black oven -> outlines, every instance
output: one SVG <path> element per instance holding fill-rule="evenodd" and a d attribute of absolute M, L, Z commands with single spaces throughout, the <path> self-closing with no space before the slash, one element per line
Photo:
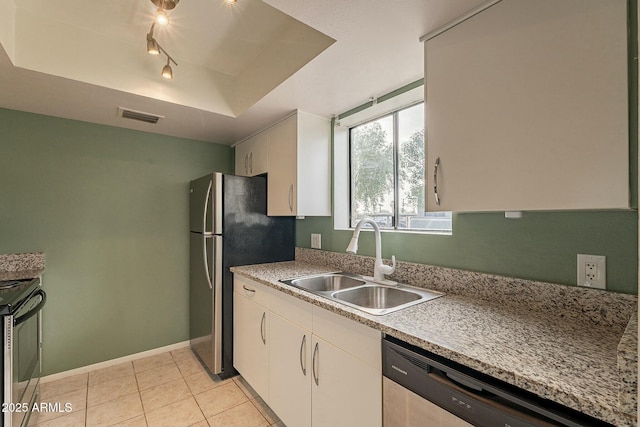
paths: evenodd
<path fill-rule="evenodd" d="M 29 421 L 33 406 L 39 404 L 39 382 L 41 371 L 42 316 L 41 311 L 46 301 L 46 295 L 40 285 L 40 278 L 25 280 L 13 281 L 9 288 L 6 282 L 0 282 L 0 311 L 3 323 L 3 357 L 2 418 L 2 427 L 24 427 L 29 423 L 34 425 L 34 420 Z M 39 414 L 38 410 L 32 414 Z"/>

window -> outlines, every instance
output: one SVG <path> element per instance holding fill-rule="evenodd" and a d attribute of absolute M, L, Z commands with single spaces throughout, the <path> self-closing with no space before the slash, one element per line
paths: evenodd
<path fill-rule="evenodd" d="M 372 217 L 382 229 L 397 229 L 451 232 L 451 212 L 433 213 L 424 212 L 425 159 L 424 144 L 424 103 L 419 103 L 349 129 L 350 177 L 350 224 L 353 228 L 362 217 Z"/>

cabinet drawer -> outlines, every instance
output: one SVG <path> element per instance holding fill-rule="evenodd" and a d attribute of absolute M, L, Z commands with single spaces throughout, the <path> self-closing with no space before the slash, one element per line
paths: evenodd
<path fill-rule="evenodd" d="M 312 309 L 312 305 L 309 303 L 282 292 L 275 292 L 271 295 L 270 304 L 270 310 L 275 313 L 285 318 L 295 324 L 311 332 L 313 324 L 312 319 L 313 314 Z"/>
<path fill-rule="evenodd" d="M 269 300 L 271 293 L 270 288 L 264 285 L 249 279 L 239 276 L 234 276 L 234 292 L 246 297 L 250 300 L 265 307 L 269 308 Z"/>
<path fill-rule="evenodd" d="M 380 371 L 381 371 L 381 333 L 376 330 L 355 321 L 346 318 L 316 306 L 313 306 L 313 333 Z"/>

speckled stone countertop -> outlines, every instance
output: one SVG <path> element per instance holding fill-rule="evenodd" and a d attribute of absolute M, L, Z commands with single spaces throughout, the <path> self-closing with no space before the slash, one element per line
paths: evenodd
<path fill-rule="evenodd" d="M 24 279 L 37 277 L 43 274 L 45 267 L 45 257 L 44 253 L 19 253 L 17 254 L 0 254 L 0 281 Z"/>
<path fill-rule="evenodd" d="M 502 292 L 493 287 L 492 292 L 499 295 L 493 299 L 473 291 L 459 292 L 450 289 L 445 296 L 383 316 L 374 316 L 302 290 L 280 283 L 279 280 L 332 271 L 348 271 L 363 274 L 356 268 L 347 269 L 299 260 L 297 252 L 297 261 L 238 267 L 232 267 L 233 272 L 370 326 L 385 333 L 559 403 L 615 425 L 632 426 L 637 424 L 635 415 L 637 376 L 637 317 L 631 314 L 636 310 L 637 296 L 599 294 L 597 300 L 612 298 L 616 305 L 610 311 L 621 313 L 618 319 L 603 306 L 588 308 L 578 315 L 567 310 L 545 310 L 520 301 L 509 304 Z M 442 286 L 434 282 L 421 284 L 425 287 L 442 291 Z M 602 312 L 602 318 L 594 319 L 593 311 Z M 567 288 L 567 286 L 542 284 Z M 586 295 L 587 302 L 593 298 Z M 451 278 L 449 272 L 443 275 Z"/>

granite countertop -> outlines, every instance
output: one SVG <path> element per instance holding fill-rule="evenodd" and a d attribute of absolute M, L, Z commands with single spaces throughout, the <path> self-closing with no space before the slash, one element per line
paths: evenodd
<path fill-rule="evenodd" d="M 25 279 L 39 277 L 44 273 L 45 265 L 45 257 L 44 253 L 39 252 L 37 253 L 26 253 L 4 254 L 0 254 L 0 281 Z"/>
<path fill-rule="evenodd" d="M 538 311 L 525 304 L 507 304 L 503 299 L 491 300 L 454 293 L 383 316 L 374 316 L 302 290 L 280 283 L 279 280 L 319 273 L 341 270 L 297 260 L 289 262 L 233 267 L 233 272 L 368 325 L 385 333 L 559 403 L 615 425 L 636 425 L 635 412 L 635 399 L 637 376 L 637 316 L 633 316 L 627 324 L 618 323 L 610 324 L 595 322 L 560 311 Z M 629 378 L 629 384 L 625 384 L 624 378 Z"/>

